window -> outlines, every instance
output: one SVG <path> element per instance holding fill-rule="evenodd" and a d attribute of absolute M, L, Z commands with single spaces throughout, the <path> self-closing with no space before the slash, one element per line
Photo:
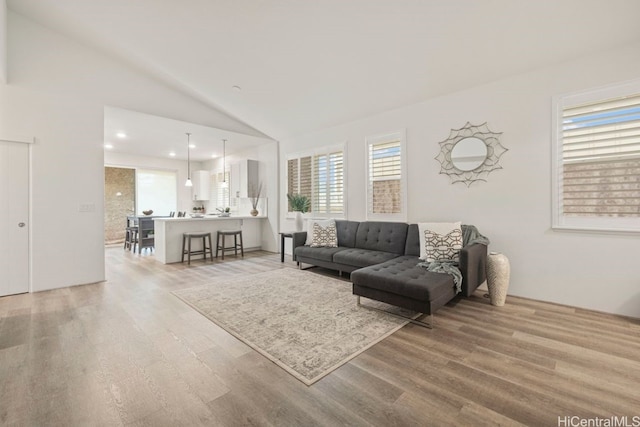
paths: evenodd
<path fill-rule="evenodd" d="M 553 227 L 559 228 L 613 231 L 640 231 L 640 81 L 583 93 L 564 96 L 555 99 L 556 113 L 554 148 L 554 206 Z"/>
<path fill-rule="evenodd" d="M 392 134 L 367 138 L 367 219 L 373 219 L 406 221 L 406 202 L 405 141 L 404 132 L 397 132 Z"/>
<path fill-rule="evenodd" d="M 212 174 L 212 184 L 211 188 L 215 189 L 214 199 L 216 202 L 216 207 L 222 209 L 229 207 L 230 202 L 229 199 L 229 188 L 230 176 L 229 171 L 226 171 L 224 175 L 220 172 Z"/>
<path fill-rule="evenodd" d="M 153 209 L 153 215 L 168 216 L 171 211 L 176 211 L 177 201 L 177 179 L 175 171 L 158 170 L 136 169 L 136 197 L 137 213 L 140 214 L 144 210 Z"/>
<path fill-rule="evenodd" d="M 311 153 L 292 155 L 287 161 L 287 194 L 303 194 L 311 199 L 311 212 L 316 216 L 344 216 L 345 212 L 344 199 L 345 178 L 344 169 L 344 153 L 343 146 L 337 147 L 326 147 Z M 291 212 L 291 206 L 288 206 L 288 212 Z"/>

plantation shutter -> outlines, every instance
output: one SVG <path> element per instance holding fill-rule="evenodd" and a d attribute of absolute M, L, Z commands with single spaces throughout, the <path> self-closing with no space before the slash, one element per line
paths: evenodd
<path fill-rule="evenodd" d="M 299 190 L 299 159 L 288 159 L 287 166 L 287 194 L 297 194 Z M 289 211 L 291 211 L 291 207 L 289 205 Z"/>
<path fill-rule="evenodd" d="M 327 154 L 315 155 L 313 158 L 313 191 L 312 204 L 314 212 L 320 214 L 344 214 L 343 188 L 344 184 L 343 161 L 343 151 L 337 151 Z"/>
<path fill-rule="evenodd" d="M 368 153 L 368 191 L 369 213 L 378 214 L 393 214 L 402 213 L 402 166 L 401 139 L 395 138 L 390 140 L 370 143 Z"/>
<path fill-rule="evenodd" d="M 300 169 L 299 176 L 299 188 L 298 193 L 307 197 L 312 200 L 312 156 L 307 156 L 300 158 L 299 169 Z M 313 204 L 311 204 L 310 210 L 313 211 Z"/>
<path fill-rule="evenodd" d="M 216 207 L 223 209 L 229 206 L 229 185 L 228 185 L 230 177 L 228 170 L 224 175 L 220 172 L 215 174 L 216 178 L 216 182 L 215 186 L 216 190 Z M 224 182 L 226 181 L 227 185 L 225 187 Z"/>
<path fill-rule="evenodd" d="M 316 149 L 312 152 L 290 157 L 287 162 L 287 194 L 300 194 L 308 197 L 311 202 L 309 207 L 311 212 L 320 216 L 341 216 L 345 215 L 344 196 L 344 161 L 343 146 L 335 146 Z M 292 212 L 290 204 L 287 212 Z"/>
<path fill-rule="evenodd" d="M 562 108 L 562 214 L 569 216 L 629 217 L 640 217 L 640 93 L 632 96 L 615 98 L 604 101 Z"/>

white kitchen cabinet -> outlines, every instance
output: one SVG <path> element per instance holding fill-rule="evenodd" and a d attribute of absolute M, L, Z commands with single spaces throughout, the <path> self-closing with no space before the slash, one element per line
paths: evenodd
<path fill-rule="evenodd" d="M 259 161 L 246 159 L 231 165 L 230 182 L 230 197 L 234 198 L 246 198 L 251 196 L 252 192 L 257 191 L 259 184 Z"/>
<path fill-rule="evenodd" d="M 210 180 L 211 182 L 210 172 L 206 170 L 200 170 L 192 172 L 191 180 L 193 184 L 192 191 L 192 199 L 198 201 L 206 201 L 210 199 Z"/>

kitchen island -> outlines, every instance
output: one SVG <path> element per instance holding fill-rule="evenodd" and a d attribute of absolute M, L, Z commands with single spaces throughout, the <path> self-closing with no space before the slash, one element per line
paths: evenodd
<path fill-rule="evenodd" d="M 182 240 L 184 232 L 210 232 L 214 246 L 213 251 L 215 255 L 216 231 L 235 230 L 243 230 L 244 251 L 261 249 L 262 223 L 267 217 L 263 216 L 238 216 L 222 217 L 210 215 L 206 215 L 201 218 L 182 217 L 178 218 L 154 218 L 155 226 L 155 258 L 165 264 L 180 262 L 182 257 Z M 202 243 L 193 241 L 194 246 Z"/>

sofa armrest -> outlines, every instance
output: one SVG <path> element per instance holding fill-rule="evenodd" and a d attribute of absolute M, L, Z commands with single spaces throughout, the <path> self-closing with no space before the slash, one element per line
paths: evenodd
<path fill-rule="evenodd" d="M 486 279 L 487 245 L 476 243 L 462 248 L 459 255 L 459 267 L 463 276 L 462 293 L 465 296 L 471 296 L 474 292 Z"/>
<path fill-rule="evenodd" d="M 294 262 L 296 260 L 295 251 L 296 248 L 300 246 L 304 246 L 306 242 L 307 233 L 306 231 L 303 231 L 299 232 L 293 232 L 292 235 L 292 250 Z"/>

